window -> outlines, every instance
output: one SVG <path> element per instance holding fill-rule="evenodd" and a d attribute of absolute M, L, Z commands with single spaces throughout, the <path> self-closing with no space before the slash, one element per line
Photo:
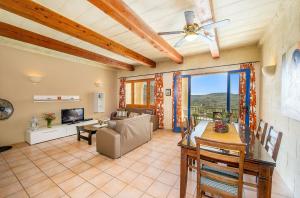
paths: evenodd
<path fill-rule="evenodd" d="M 136 80 L 126 81 L 126 104 L 127 106 L 136 107 L 149 107 L 154 106 L 154 86 L 155 82 L 154 79 L 144 79 L 142 80 Z"/>

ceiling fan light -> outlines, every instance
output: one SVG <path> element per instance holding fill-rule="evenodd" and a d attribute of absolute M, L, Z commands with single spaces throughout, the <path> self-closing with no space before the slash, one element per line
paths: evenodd
<path fill-rule="evenodd" d="M 184 38 L 188 41 L 194 41 L 197 37 L 197 35 L 195 34 L 189 34 Z"/>

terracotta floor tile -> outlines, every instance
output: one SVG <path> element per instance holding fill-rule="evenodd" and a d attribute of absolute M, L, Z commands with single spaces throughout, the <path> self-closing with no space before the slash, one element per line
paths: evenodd
<path fill-rule="evenodd" d="M 14 175 L 0 179 L 0 188 L 14 183 L 18 181 L 16 177 Z"/>
<path fill-rule="evenodd" d="M 146 157 L 143 157 L 137 161 L 148 165 L 151 165 L 155 160 L 155 158 L 148 156 L 144 156 Z"/>
<path fill-rule="evenodd" d="M 103 172 L 88 181 L 98 188 L 100 188 L 107 183 L 113 179 L 114 178 L 110 175 Z"/>
<path fill-rule="evenodd" d="M 126 169 L 126 170 L 116 177 L 117 178 L 122 181 L 128 184 L 134 180 L 139 174 L 129 169 Z"/>
<path fill-rule="evenodd" d="M 155 181 L 148 189 L 146 192 L 151 195 L 155 197 L 167 197 L 167 196 L 171 189 L 171 187 L 167 185 L 157 181 Z"/>
<path fill-rule="evenodd" d="M 101 172 L 103 172 L 98 169 L 93 167 L 91 168 L 90 168 L 83 172 L 79 174 L 80 176 L 87 180 L 89 180 L 100 174 Z"/>
<path fill-rule="evenodd" d="M 26 188 L 31 186 L 39 182 L 43 181 L 47 179 L 47 177 L 44 173 L 40 172 L 38 173 L 37 173 L 31 176 L 27 177 L 24 178 L 20 180 L 20 181 L 23 186 L 24 187 Z"/>
<path fill-rule="evenodd" d="M 61 172 L 58 174 L 51 177 L 52 180 L 57 184 L 59 184 L 75 176 L 76 174 L 69 170 L 64 170 L 66 171 Z"/>
<path fill-rule="evenodd" d="M 116 197 L 117 198 L 137 198 L 142 197 L 140 196 L 144 193 L 143 192 L 129 185 L 125 187 Z"/>
<path fill-rule="evenodd" d="M 26 192 L 30 195 L 28 196 L 33 196 L 37 195 L 42 192 L 45 191 L 50 188 L 55 186 L 55 183 L 53 182 L 49 179 L 45 179 L 45 180 L 39 182 L 26 188 L 25 187 Z"/>
<path fill-rule="evenodd" d="M 111 181 L 106 184 L 102 187 L 101 186 L 101 190 L 107 194 L 112 197 L 116 195 L 122 190 L 123 190 L 126 185 L 127 184 L 117 179 L 112 179 Z"/>
<path fill-rule="evenodd" d="M 85 182 L 85 180 L 78 176 L 75 176 L 57 185 L 65 192 L 69 192 L 74 189 L 80 185 Z"/>
<path fill-rule="evenodd" d="M 121 174 L 126 168 L 122 166 L 117 165 L 113 165 L 113 166 L 109 168 L 104 171 L 105 172 L 108 174 L 109 174 L 115 177 Z"/>
<path fill-rule="evenodd" d="M 152 198 L 154 197 L 146 193 L 145 192 L 141 198 Z"/>
<path fill-rule="evenodd" d="M 72 171 L 78 174 L 79 174 L 87 170 L 87 169 L 91 168 L 91 165 L 90 165 L 86 163 L 83 162 L 79 164 L 70 168 Z"/>
<path fill-rule="evenodd" d="M 5 186 L 0 188 L 0 197 L 4 197 L 12 194 L 22 190 L 23 189 L 19 182 L 15 182 L 15 183 L 8 185 Z"/>
<path fill-rule="evenodd" d="M 67 198 L 70 196 L 84 196 L 105 198 L 116 197 L 135 197 L 152 198 L 156 196 L 161 197 L 175 198 L 179 197 L 180 179 L 179 181 L 180 165 L 180 148 L 176 145 L 180 139 L 180 134 L 176 134 L 166 130 L 159 130 L 154 133 L 151 141 L 137 148 L 118 159 L 113 160 L 97 153 L 95 143 L 95 135 L 93 138 L 93 145 L 89 145 L 84 141 L 78 142 L 75 135 L 35 145 L 29 146 L 23 145 L 21 149 L 14 149 L 0 154 L 0 198 L 5 196 L 12 197 L 28 197 L 29 194 L 41 197 L 60 197 Z M 272 198 L 291 198 L 292 194 L 288 191 L 286 186 L 275 170 L 273 177 Z M 196 171 L 188 172 L 188 181 L 186 198 L 195 198 L 196 188 Z M 244 187 L 244 191 L 247 198 L 256 198 L 256 189 Z"/>
<path fill-rule="evenodd" d="M 66 167 L 62 165 L 57 165 L 59 166 L 55 166 L 55 167 L 44 170 L 44 173 L 50 177 L 58 174 L 68 169 Z"/>
<path fill-rule="evenodd" d="M 148 169 L 148 165 L 144 164 L 145 163 L 136 162 L 131 166 L 128 168 L 138 173 L 142 173 L 147 167 Z"/>
<path fill-rule="evenodd" d="M 159 181 L 163 183 L 171 186 L 175 185 L 176 181 L 180 178 L 176 175 L 165 171 L 161 173 L 157 179 Z"/>
<path fill-rule="evenodd" d="M 25 190 L 20 190 L 22 191 L 19 191 L 8 196 L 5 198 L 28 198 L 29 197 Z M 1 194 L 0 196 L 1 198 Z"/>
<path fill-rule="evenodd" d="M 155 179 L 161 174 L 162 170 L 154 167 L 149 166 L 149 167 L 145 169 L 142 173 L 144 175 L 153 179 Z"/>
<path fill-rule="evenodd" d="M 154 180 L 148 177 L 141 175 L 140 175 L 135 179 L 134 179 L 132 183 L 129 185 L 131 185 L 136 188 L 142 191 L 144 191 L 148 188 L 150 187 Z"/>
<path fill-rule="evenodd" d="M 97 190 L 88 197 L 91 198 L 110 198 L 110 196 L 109 196 L 105 193 L 102 191 L 98 189 L 99 190 Z"/>
<path fill-rule="evenodd" d="M 93 166 L 99 164 L 101 162 L 105 161 L 105 159 L 101 158 L 103 157 L 97 156 L 95 157 L 94 157 L 86 161 L 86 163 L 87 163 Z"/>
<path fill-rule="evenodd" d="M 47 190 L 42 192 L 35 196 L 35 198 L 44 198 L 48 197 L 55 198 L 59 198 L 65 195 L 65 193 L 57 186 L 53 186 L 55 187 L 52 187 L 48 189 Z"/>
<path fill-rule="evenodd" d="M 35 168 L 31 168 L 31 169 L 16 173 L 15 173 L 18 179 L 22 179 L 38 174 L 43 172 L 38 168 L 34 167 Z"/>
<path fill-rule="evenodd" d="M 82 198 L 87 197 L 93 193 L 93 192 L 97 190 L 98 189 L 91 184 L 87 182 L 85 182 L 68 193 L 69 196 L 73 198 Z"/>
<path fill-rule="evenodd" d="M 95 168 L 99 168 L 98 169 L 103 171 L 110 168 L 111 167 L 115 165 L 112 161 L 104 160 L 106 161 L 101 162 L 94 166 Z"/>
<path fill-rule="evenodd" d="M 121 157 L 121 158 L 114 160 L 115 163 L 126 168 L 130 167 L 135 161 L 131 159 L 125 157 Z"/>

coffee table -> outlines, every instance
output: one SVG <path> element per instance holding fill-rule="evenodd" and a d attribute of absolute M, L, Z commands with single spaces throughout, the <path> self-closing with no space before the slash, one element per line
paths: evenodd
<path fill-rule="evenodd" d="M 89 145 L 93 144 L 92 143 L 92 135 L 96 133 L 100 128 L 106 127 L 109 125 L 105 124 L 89 124 L 91 125 L 87 125 L 81 126 L 84 128 L 82 128 L 83 130 L 77 133 L 77 139 L 79 142 L 81 138 L 82 139 L 87 140 Z M 81 132 L 85 132 L 88 133 L 88 136 L 85 136 L 81 135 Z"/>

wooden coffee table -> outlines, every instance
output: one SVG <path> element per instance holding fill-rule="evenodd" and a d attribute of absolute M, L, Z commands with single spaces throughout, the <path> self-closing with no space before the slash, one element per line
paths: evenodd
<path fill-rule="evenodd" d="M 96 133 L 98 129 L 99 130 L 101 128 L 107 127 L 107 124 L 101 124 L 103 125 L 97 124 L 92 124 L 88 125 L 81 126 L 83 127 L 83 131 L 78 132 L 80 133 L 77 133 L 77 139 L 79 142 L 81 138 L 82 139 L 87 140 L 89 145 L 93 144 L 92 143 L 92 135 Z M 83 132 L 88 133 L 88 136 L 85 136 L 81 135 L 81 132 Z"/>

